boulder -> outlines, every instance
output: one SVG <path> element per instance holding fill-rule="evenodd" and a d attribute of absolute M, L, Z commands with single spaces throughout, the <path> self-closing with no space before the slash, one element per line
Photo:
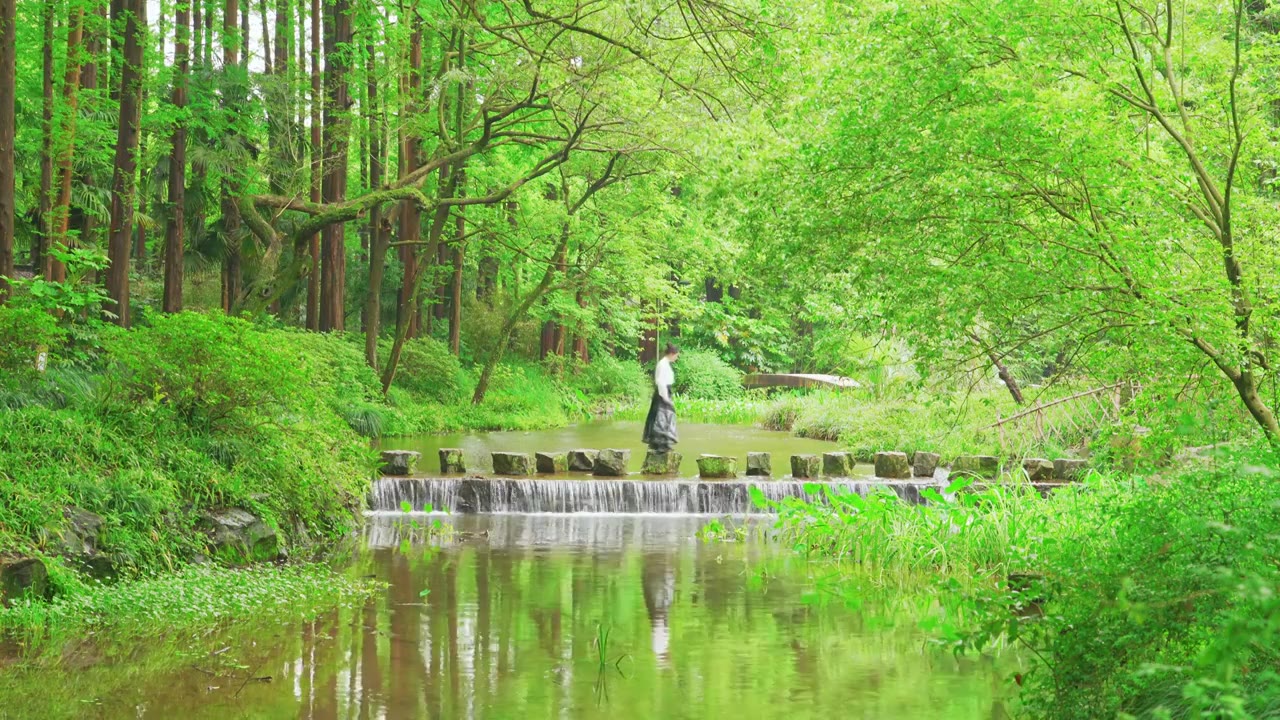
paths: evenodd
<path fill-rule="evenodd" d="M 704 479 L 723 479 L 736 477 L 737 473 L 736 457 L 730 457 L 704 454 L 699 457 L 697 461 L 700 477 Z"/>
<path fill-rule="evenodd" d="M 396 450 L 381 451 L 382 467 L 382 474 L 392 476 L 403 476 L 410 475 L 415 472 L 417 463 L 420 458 L 420 453 L 412 451 Z"/>
<path fill-rule="evenodd" d="M 953 460 L 951 468 L 953 474 L 984 478 L 994 478 L 998 476 L 1000 466 L 999 459 L 993 456 L 969 456 L 958 456 Z"/>
<path fill-rule="evenodd" d="M 849 452 L 827 452 L 822 455 L 823 474 L 829 477 L 851 477 L 854 464 L 854 458 Z"/>
<path fill-rule="evenodd" d="M 596 458 L 593 471 L 596 476 L 621 477 L 627 475 L 627 467 L 630 457 L 630 449 L 605 449 L 600 451 Z"/>
<path fill-rule="evenodd" d="M 877 452 L 874 459 L 875 473 L 876 477 L 895 479 L 905 479 L 912 477 L 912 470 L 906 453 L 900 452 Z"/>
<path fill-rule="evenodd" d="M 439 455 L 440 471 L 443 474 L 465 474 L 466 470 L 465 462 L 462 449 L 456 448 L 442 448 L 438 450 Z"/>
<path fill-rule="evenodd" d="M 940 461 L 940 456 L 936 453 L 917 451 L 912 458 L 912 472 L 915 477 L 933 477 Z"/>
<path fill-rule="evenodd" d="M 491 456 L 494 473 L 498 475 L 515 476 L 528 476 L 533 473 L 534 465 L 532 458 L 528 453 L 508 452 L 492 452 Z"/>
<path fill-rule="evenodd" d="M 1053 461 L 1053 477 L 1058 480 L 1067 481 L 1079 480 L 1087 466 L 1087 461 L 1082 459 L 1066 458 L 1061 458 Z"/>
<path fill-rule="evenodd" d="M 575 472 L 593 472 L 598 452 L 599 451 L 587 449 L 572 450 L 568 454 L 568 470 Z"/>
<path fill-rule="evenodd" d="M 767 477 L 772 475 L 771 453 L 765 452 L 748 452 L 747 456 L 746 475 L 748 476 Z"/>
<path fill-rule="evenodd" d="M 537 472 L 543 474 L 554 474 L 563 473 L 568 470 L 567 454 L 562 452 L 539 452 L 535 454 L 535 463 Z"/>
<path fill-rule="evenodd" d="M 679 473 L 682 456 L 679 452 L 671 451 L 656 451 L 650 450 L 646 454 L 642 468 L 642 473 L 648 475 L 670 475 Z"/>
<path fill-rule="evenodd" d="M 797 478 L 806 479 L 819 477 L 821 465 L 821 460 L 820 456 L 809 454 L 791 456 L 791 474 L 793 478 Z"/>
<path fill-rule="evenodd" d="M 1054 463 L 1046 459 L 1040 458 L 1025 458 L 1023 461 L 1023 468 L 1028 478 L 1032 482 L 1046 482 L 1051 480 L 1054 475 Z"/>
<path fill-rule="evenodd" d="M 209 536 L 214 558 L 233 563 L 252 562 L 276 559 L 281 554 L 277 533 L 258 516 L 241 508 L 219 508 L 203 512 L 197 525 Z"/>
<path fill-rule="evenodd" d="M 64 508 L 65 525 L 61 529 L 56 548 L 60 554 L 71 556 L 87 556 L 97 552 L 97 540 L 103 524 L 103 518 L 97 514 L 72 506 Z"/>
<path fill-rule="evenodd" d="M 17 557 L 12 559 L 0 556 L 0 601 L 7 604 L 23 597 L 46 598 L 50 597 L 50 589 L 47 569 L 42 561 L 36 558 Z"/>

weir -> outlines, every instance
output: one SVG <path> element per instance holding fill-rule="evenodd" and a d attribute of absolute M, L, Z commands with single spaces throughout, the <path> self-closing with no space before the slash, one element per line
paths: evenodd
<path fill-rule="evenodd" d="M 611 479 L 571 480 L 461 478 L 403 478 L 383 477 L 374 483 L 369 496 L 369 508 L 375 512 L 401 512 L 406 502 L 416 512 L 426 508 L 453 513 L 659 513 L 712 515 L 765 514 L 751 499 L 750 487 L 758 487 L 766 499 L 778 501 L 788 498 L 802 498 L 812 502 L 825 501 L 827 487 L 838 493 L 855 493 L 862 495 L 877 487 L 891 490 L 908 503 L 922 503 L 921 492 L 927 487 L 938 487 L 933 480 L 899 481 L 828 480 L 819 482 L 794 480 L 744 481 L 648 480 Z M 822 486 L 823 492 L 807 493 L 806 486 Z"/>

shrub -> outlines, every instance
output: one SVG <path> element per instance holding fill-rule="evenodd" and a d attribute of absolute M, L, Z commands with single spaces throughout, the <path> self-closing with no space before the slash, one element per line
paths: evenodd
<path fill-rule="evenodd" d="M 418 397 L 440 403 L 451 403 L 461 399 L 462 373 L 458 358 L 451 354 L 446 344 L 432 338 L 422 337 L 407 340 L 403 346 L 393 385 L 403 389 Z M 391 353 L 392 338 L 384 338 L 379 343 L 379 358 L 384 364 Z"/>
<path fill-rule="evenodd" d="M 631 361 L 620 360 L 608 355 L 601 355 L 584 365 L 578 365 L 572 379 L 575 388 L 588 397 L 599 400 L 614 401 L 625 403 L 637 403 L 645 401 L 652 392 L 651 379 L 641 366 Z"/>
<path fill-rule="evenodd" d="M 37 372 L 37 359 L 39 354 L 56 345 L 65 333 L 51 313 L 38 307 L 20 305 L 16 301 L 0 306 L 0 368 L 10 380 L 19 381 L 29 378 Z"/>
<path fill-rule="evenodd" d="M 681 350 L 676 369 L 676 381 L 674 390 L 679 395 L 691 398 L 713 400 L 727 400 L 740 397 L 743 391 L 741 383 L 742 373 L 725 362 L 714 353 L 694 348 Z"/>
<path fill-rule="evenodd" d="M 298 369 L 298 359 L 288 348 L 245 321 L 216 314 L 181 313 L 157 318 L 152 326 L 109 337 L 106 344 L 112 360 L 125 371 L 124 379 L 131 396 L 138 402 L 157 401 L 174 408 L 184 420 L 194 424 L 223 429 L 248 422 L 251 416 L 276 417 L 297 403 L 305 385 L 305 377 Z"/>

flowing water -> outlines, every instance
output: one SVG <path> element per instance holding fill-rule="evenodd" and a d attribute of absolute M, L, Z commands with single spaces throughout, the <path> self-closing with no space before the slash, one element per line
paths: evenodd
<path fill-rule="evenodd" d="M 497 451 L 532 453 L 542 451 L 615 448 L 631 450 L 629 470 L 638 472 L 644 460 L 645 447 L 641 441 L 642 422 L 603 420 L 552 430 L 411 436 L 385 439 L 381 445 L 382 449 L 414 450 L 423 453 L 419 471 L 428 474 L 438 472 L 438 450 L 442 448 L 462 448 L 468 470 L 476 472 L 492 471 L 490 453 Z M 747 452 L 772 452 L 775 475 L 779 477 L 789 474 L 791 454 L 819 454 L 839 449 L 834 443 L 794 437 L 788 433 L 769 431 L 747 426 L 700 424 L 679 424 L 680 442 L 675 450 L 682 454 L 681 477 L 697 476 L 696 460 L 700 453 L 738 457 L 739 472 L 744 472 Z M 867 465 L 859 465 L 854 474 L 870 475 L 873 469 Z"/>
<path fill-rule="evenodd" d="M 735 718 L 895 718 L 982 719 L 1004 717 L 998 669 L 986 662 L 963 661 L 930 647 L 901 610 L 864 597 L 860 604 L 826 602 L 814 588 L 826 571 L 763 541 L 703 542 L 694 537 L 703 519 L 672 515 L 467 515 L 447 519 L 456 529 L 450 537 L 432 536 L 410 517 L 371 517 L 350 570 L 389 582 L 389 589 L 362 608 L 340 611 L 302 626 L 234 631 L 204 639 L 202 652 L 149 658 L 145 644 L 121 655 L 80 661 L 76 671 L 36 679 L 39 696 L 58 702 L 59 712 L 23 715 L 14 705 L 0 708 L 0 717 L 173 718 L 188 720 L 235 718 L 330 720 L 449 718 L 608 718 L 612 720 Z"/>

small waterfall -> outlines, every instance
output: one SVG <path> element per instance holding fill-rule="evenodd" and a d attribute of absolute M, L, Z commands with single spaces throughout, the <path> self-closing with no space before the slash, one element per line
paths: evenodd
<path fill-rule="evenodd" d="M 745 481 L 635 480 L 561 480 L 464 478 L 452 479 L 383 477 L 370 490 L 369 505 L 373 512 L 400 512 L 406 505 L 414 512 L 425 508 L 453 513 L 665 513 L 715 515 L 762 514 L 751 498 L 750 487 L 757 487 L 767 499 L 777 501 L 793 497 L 821 503 L 826 492 L 806 493 L 806 486 L 818 485 L 842 493 L 865 494 L 874 487 L 889 489 L 908 502 L 921 503 L 921 490 L 936 485 L 932 480 L 912 482 L 841 480 L 819 482 L 792 480 Z"/>

